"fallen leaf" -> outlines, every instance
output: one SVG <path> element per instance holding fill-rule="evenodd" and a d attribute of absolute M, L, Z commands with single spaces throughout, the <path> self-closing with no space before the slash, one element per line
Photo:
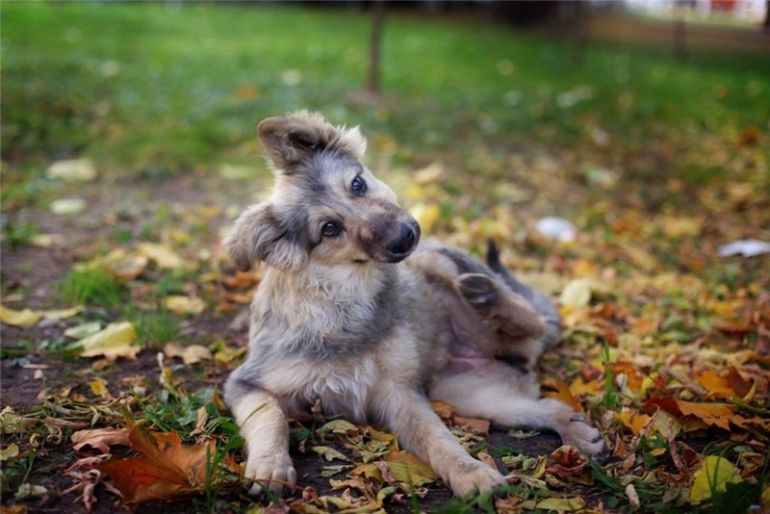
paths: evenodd
<path fill-rule="evenodd" d="M 454 409 L 451 405 L 446 402 L 439 400 L 431 401 L 431 405 L 434 411 L 443 419 L 450 419 L 454 414 Z"/>
<path fill-rule="evenodd" d="M 432 203 L 428 205 L 421 203 L 416 205 L 411 209 L 411 213 L 414 218 L 419 224 L 424 233 L 430 233 L 433 229 L 440 217 L 441 211 L 439 205 Z"/>
<path fill-rule="evenodd" d="M 454 425 L 467 428 L 473 432 L 487 434 L 489 433 L 490 423 L 488 420 L 474 418 L 470 418 L 454 415 L 452 421 Z"/>
<path fill-rule="evenodd" d="M 0 450 L 0 462 L 17 457 L 19 454 L 19 448 L 15 443 L 11 443 L 6 447 Z"/>
<path fill-rule="evenodd" d="M 47 171 L 47 177 L 53 179 L 60 179 L 69 182 L 85 182 L 93 180 L 96 176 L 96 170 L 90 160 L 86 159 L 72 159 L 59 161 L 52 164 Z"/>
<path fill-rule="evenodd" d="M 315 431 L 317 434 L 323 436 L 330 433 L 345 435 L 358 432 L 358 427 L 347 421 L 342 419 L 337 419 L 328 422 Z"/>
<path fill-rule="evenodd" d="M 200 345 L 191 345 L 185 347 L 176 342 L 169 342 L 164 347 L 164 353 L 168 358 L 180 357 L 185 364 L 195 364 L 204 360 L 212 360 L 213 357 L 210 351 L 207 347 Z"/>
<path fill-rule="evenodd" d="M 71 327 L 65 330 L 64 335 L 71 338 L 79 340 L 94 334 L 101 330 L 101 324 L 98 320 L 93 322 L 90 322 Z"/>
<path fill-rule="evenodd" d="M 726 404 L 689 402 L 688 401 L 676 400 L 676 404 L 684 415 L 692 415 L 697 417 L 708 425 L 713 425 L 728 430 L 731 416 L 735 413 L 735 407 Z"/>
<path fill-rule="evenodd" d="M 630 411 L 624 411 L 617 413 L 617 416 L 623 424 L 632 431 L 635 435 L 639 435 L 650 420 L 651 416 L 645 414 L 641 414 Z"/>
<path fill-rule="evenodd" d="M 135 358 L 137 354 L 142 349 L 138 346 L 132 346 L 131 343 L 135 340 L 137 335 L 134 326 L 129 321 L 110 323 L 105 329 L 81 340 L 79 344 L 82 348 L 80 355 L 83 357 L 99 357 L 103 356 L 112 359 L 119 357 Z"/>
<path fill-rule="evenodd" d="M 73 448 L 77 453 L 85 446 L 90 446 L 104 453 L 110 453 L 110 447 L 116 445 L 129 446 L 129 428 L 114 429 L 110 428 L 102 428 L 100 429 L 80 430 L 72 434 L 71 439 L 73 444 Z"/>
<path fill-rule="evenodd" d="M 137 249 L 140 254 L 145 256 L 154 261 L 159 268 L 170 269 L 176 269 L 185 267 L 185 263 L 179 255 L 170 248 L 161 244 L 144 242 L 140 244 Z"/>
<path fill-rule="evenodd" d="M 86 202 L 81 198 L 61 198 L 50 203 L 49 208 L 52 213 L 58 215 L 71 215 L 81 213 L 86 207 Z"/>
<path fill-rule="evenodd" d="M 36 324 L 42 317 L 42 313 L 28 309 L 18 310 L 13 310 L 0 305 L 0 321 L 5 324 L 9 325 L 26 327 Z"/>
<path fill-rule="evenodd" d="M 150 432 L 140 422 L 130 426 L 129 441 L 132 448 L 142 455 L 123 459 L 111 459 L 97 467 L 110 476 L 115 486 L 122 493 L 125 504 L 133 504 L 151 501 L 165 501 L 192 494 L 200 493 L 206 489 L 207 463 L 215 454 L 216 448 L 213 440 L 188 446 L 183 445 L 177 432 L 162 433 Z"/>
<path fill-rule="evenodd" d="M 572 393 L 566 383 L 559 379 L 551 377 L 547 377 L 542 381 L 542 385 L 548 388 L 554 389 L 557 391 L 545 391 L 543 396 L 556 399 L 568 405 L 576 412 L 582 412 L 582 406 L 580 400 L 574 395 Z"/>
<path fill-rule="evenodd" d="M 704 457 L 701 468 L 693 474 L 693 479 L 689 497 L 690 501 L 696 503 L 709 499 L 716 493 L 725 491 L 728 483 L 738 483 L 742 481 L 740 474 L 736 468 L 726 459 L 722 457 L 712 455 Z"/>
<path fill-rule="evenodd" d="M 107 383 L 103 378 L 97 377 L 89 382 L 89 386 L 93 394 L 100 397 L 109 397 L 109 392 L 107 388 Z"/>
<path fill-rule="evenodd" d="M 0 322 L 10 325 L 24 327 L 33 325 L 43 318 L 56 320 L 61 319 L 65 319 L 74 316 L 83 310 L 81 306 L 65 309 L 49 310 L 35 311 L 28 309 L 18 310 L 10 309 L 0 305 Z"/>
<path fill-rule="evenodd" d="M 585 501 L 580 497 L 574 497 L 572 498 L 549 498 L 539 501 L 535 506 L 536 509 L 547 511 L 568 512 L 577 511 L 585 507 Z"/>
<path fill-rule="evenodd" d="M 330 461 L 336 459 L 346 461 L 351 461 L 345 455 L 338 451 L 330 447 L 324 446 L 315 446 L 311 448 L 315 452 L 320 456 L 327 461 Z"/>
<path fill-rule="evenodd" d="M 389 463 L 390 470 L 393 476 L 397 481 L 406 483 L 411 485 L 417 487 L 430 483 L 436 480 L 436 476 L 433 470 L 428 465 L 424 463 L 413 454 L 406 451 L 393 451 L 386 456 L 385 461 Z"/>
<path fill-rule="evenodd" d="M 709 392 L 709 396 L 724 398 L 731 398 L 737 394 L 730 388 L 726 379 L 722 377 L 712 370 L 707 370 L 697 376 L 697 381 Z"/>
<path fill-rule="evenodd" d="M 45 487 L 40 485 L 30 484 L 29 482 L 25 482 L 18 488 L 14 497 L 18 501 L 20 501 L 29 498 L 36 498 L 41 497 L 48 494 L 48 489 Z"/>
<path fill-rule="evenodd" d="M 568 283 L 562 291 L 559 300 L 562 306 L 577 307 L 587 306 L 590 301 L 592 293 L 592 280 L 583 278 L 579 279 L 574 279 Z"/>
<path fill-rule="evenodd" d="M 201 298 L 178 295 L 172 295 L 166 297 L 163 302 L 166 309 L 176 314 L 199 314 L 203 312 L 206 306 L 205 302 Z"/>
<path fill-rule="evenodd" d="M 444 174 L 444 168 L 441 162 L 433 162 L 427 166 L 414 172 L 413 177 L 418 184 L 426 184 L 441 179 Z"/>

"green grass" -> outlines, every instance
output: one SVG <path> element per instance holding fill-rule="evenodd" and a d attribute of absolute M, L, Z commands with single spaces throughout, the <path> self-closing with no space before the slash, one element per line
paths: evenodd
<path fill-rule="evenodd" d="M 153 347 L 157 348 L 179 337 L 179 333 L 178 320 L 171 314 L 165 311 L 162 310 L 153 312 L 140 312 L 133 314 L 126 314 L 133 323 L 135 327 L 139 341 L 143 347 Z"/>
<path fill-rule="evenodd" d="M 70 270 L 61 281 L 60 288 L 61 295 L 65 301 L 77 304 L 87 304 L 105 307 L 114 307 L 120 305 L 125 296 L 126 290 L 125 286 L 117 282 L 104 270 L 87 268 L 79 270 Z"/>
<path fill-rule="evenodd" d="M 304 107 L 322 110 L 337 122 L 364 123 L 369 134 L 379 132 L 399 142 L 398 153 L 409 159 L 428 148 L 450 148 L 453 141 L 504 138 L 508 141 L 587 139 L 595 126 L 610 133 L 613 143 L 640 146 L 664 133 L 691 138 L 703 131 L 739 133 L 750 125 L 763 129 L 770 106 L 770 88 L 765 57 L 693 53 L 689 63 L 680 63 L 665 51 L 607 44 L 588 44 L 581 65 L 573 64 L 567 44 L 483 23 L 393 14 L 387 18 L 383 52 L 383 83 L 389 101 L 379 108 L 357 108 L 345 105 L 346 94 L 362 85 L 366 61 L 369 15 L 346 10 L 312 10 L 293 7 L 136 4 L 131 5 L 3 3 L 2 12 L 3 111 L 2 156 L 12 161 L 72 154 L 87 154 L 103 164 L 151 175 L 188 170 L 220 163 L 252 160 L 259 151 L 253 136 L 255 123 L 264 116 Z"/>

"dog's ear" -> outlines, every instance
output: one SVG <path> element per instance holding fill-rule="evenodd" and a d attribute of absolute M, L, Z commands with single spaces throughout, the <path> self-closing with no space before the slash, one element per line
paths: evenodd
<path fill-rule="evenodd" d="M 326 150 L 344 153 L 358 160 L 362 157 L 366 149 L 366 141 L 357 128 L 336 127 L 326 121 L 320 114 L 300 111 L 282 117 L 273 117 L 262 120 L 258 126 L 258 134 L 270 160 L 276 169 L 286 174 L 293 174 L 299 165 L 308 160 L 314 153 Z"/>
<path fill-rule="evenodd" d="M 298 269 L 305 260 L 306 254 L 301 246 L 286 227 L 276 219 L 271 203 L 265 202 L 250 207 L 239 216 L 225 241 L 225 246 L 231 259 L 240 270 L 245 271 L 249 269 L 255 261 L 264 261 L 273 266 L 286 270 Z"/>

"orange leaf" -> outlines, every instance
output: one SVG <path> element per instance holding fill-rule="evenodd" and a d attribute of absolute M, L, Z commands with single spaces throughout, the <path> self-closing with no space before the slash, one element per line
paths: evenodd
<path fill-rule="evenodd" d="M 99 465 L 99 469 L 107 473 L 121 492 L 125 503 L 132 504 L 149 501 L 163 501 L 203 491 L 205 487 L 207 455 L 212 459 L 216 450 L 214 441 L 192 446 L 184 446 L 177 432 L 161 433 L 151 433 L 142 425 L 137 423 L 132 425 L 129 435 L 129 441 L 132 448 L 141 453 L 140 456 L 123 459 L 114 459 Z"/>
<path fill-rule="evenodd" d="M 712 396 L 724 398 L 731 398 L 737 394 L 729 386 L 728 381 L 720 376 L 715 372 L 711 370 L 707 370 L 697 377 L 697 381 L 709 392 L 709 396 Z"/>
<path fill-rule="evenodd" d="M 452 419 L 454 425 L 459 426 L 465 427 L 476 433 L 482 433 L 487 434 L 489 433 L 490 423 L 488 420 L 473 418 L 468 418 L 456 415 L 454 415 Z"/>
<path fill-rule="evenodd" d="M 454 408 L 449 404 L 441 400 L 436 400 L 431 402 L 431 405 L 434 411 L 443 419 L 449 419 L 453 416 L 454 412 Z"/>
<path fill-rule="evenodd" d="M 71 440 L 74 444 L 73 448 L 76 452 L 87 445 L 99 450 L 103 453 L 110 453 L 110 446 L 117 445 L 129 446 L 129 429 L 125 428 L 119 429 L 106 429 L 80 430 L 72 434 Z"/>
<path fill-rule="evenodd" d="M 735 411 L 734 407 L 726 404 L 712 403 L 701 403 L 676 400 L 677 404 L 683 415 L 694 415 L 708 425 L 714 425 L 729 431 L 729 426 L 730 420 Z"/>
<path fill-rule="evenodd" d="M 651 416 L 644 414 L 635 413 L 628 411 L 624 411 L 619 413 L 618 412 L 618 417 L 624 425 L 632 431 L 635 435 L 639 435 L 644 427 L 649 423 Z"/>
<path fill-rule="evenodd" d="M 566 383 L 558 379 L 549 377 L 543 380 L 543 386 L 557 390 L 550 392 L 547 391 L 543 394 L 547 397 L 556 399 L 570 406 L 575 412 L 582 412 L 582 406 L 580 400 L 574 395 L 572 393 Z"/>

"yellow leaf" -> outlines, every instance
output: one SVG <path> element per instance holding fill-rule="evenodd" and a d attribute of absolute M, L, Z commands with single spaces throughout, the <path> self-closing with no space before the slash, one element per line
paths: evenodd
<path fill-rule="evenodd" d="M 588 305 L 590 301 L 592 293 L 592 281 L 589 279 L 574 279 L 567 284 L 563 290 L 560 297 L 560 302 L 562 306 L 580 307 Z"/>
<path fill-rule="evenodd" d="M 738 483 L 742 481 L 740 474 L 736 468 L 726 459 L 722 457 L 713 455 L 704 457 L 701 468 L 694 475 L 689 497 L 690 501 L 696 503 L 709 499 L 716 493 L 725 491 L 728 483 Z"/>
<path fill-rule="evenodd" d="M 109 392 L 106 386 L 107 382 L 101 378 L 96 378 L 90 381 L 89 384 L 91 390 L 94 395 L 101 397 L 105 397 L 109 396 Z"/>
<path fill-rule="evenodd" d="M 330 461 L 336 459 L 346 461 L 351 461 L 345 455 L 338 451 L 330 447 L 324 446 L 315 446 L 311 448 L 315 452 L 320 456 L 327 461 Z"/>
<path fill-rule="evenodd" d="M 438 205 L 434 204 L 419 204 L 411 209 L 411 213 L 419 224 L 423 233 L 430 233 L 440 216 L 440 209 Z"/>
<path fill-rule="evenodd" d="M 406 451 L 393 451 L 388 454 L 385 460 L 389 463 L 392 475 L 397 481 L 407 483 L 412 485 L 418 487 L 436 480 L 436 476 L 433 470 L 426 464 L 421 461 L 413 454 Z"/>
<path fill-rule="evenodd" d="M 623 424 L 632 431 L 635 435 L 639 435 L 644 427 L 647 425 L 651 418 L 649 415 L 636 413 L 631 411 L 622 411 L 616 415 Z"/>
<path fill-rule="evenodd" d="M 19 447 L 14 443 L 10 443 L 7 447 L 0 450 L 0 462 L 16 457 L 19 453 Z"/>
<path fill-rule="evenodd" d="M 128 321 L 122 322 L 112 323 L 103 330 L 85 338 L 80 341 L 83 349 L 80 356 L 87 357 L 93 357 L 102 356 L 112 359 L 119 357 L 123 357 L 134 358 L 141 349 L 140 347 L 131 345 L 137 335 L 134 326 Z"/>
<path fill-rule="evenodd" d="M 347 421 L 342 419 L 337 419 L 328 422 L 318 429 L 316 433 L 323 436 L 329 433 L 342 434 L 354 433 L 358 431 L 358 427 Z"/>
<path fill-rule="evenodd" d="M 18 326 L 22 326 L 24 327 L 36 324 L 42 317 L 42 313 L 28 309 L 20 310 L 22 311 L 7 308 L 1 305 L 0 306 L 0 321 L 8 325 Z"/>
<path fill-rule="evenodd" d="M 443 165 L 439 162 L 434 162 L 414 173 L 414 181 L 419 184 L 424 184 L 438 180 L 444 175 Z"/>
<path fill-rule="evenodd" d="M 35 311 L 28 309 L 18 310 L 10 309 L 0 305 L 0 322 L 10 325 L 24 327 L 33 325 L 43 318 L 52 319 L 63 319 L 71 317 L 81 312 L 83 308 L 79 306 L 67 309 L 51 310 Z"/>
<path fill-rule="evenodd" d="M 173 295 L 165 297 L 164 301 L 164 306 L 170 311 L 176 314 L 200 314 L 205 309 L 206 305 L 202 299 L 197 297 L 190 297 L 178 295 Z"/>
<path fill-rule="evenodd" d="M 167 357 L 171 358 L 180 356 L 185 364 L 194 364 L 204 360 L 212 360 L 213 357 L 209 349 L 201 345 L 192 345 L 185 347 L 176 342 L 169 342 L 164 347 L 164 352 Z"/>
<path fill-rule="evenodd" d="M 176 269 L 185 267 L 182 258 L 170 248 L 164 245 L 153 243 L 141 243 L 138 248 L 138 252 L 143 255 L 154 261 L 158 267 L 168 269 Z"/>
<path fill-rule="evenodd" d="M 576 412 L 582 412 L 582 405 L 579 398 L 576 397 L 570 390 L 566 383 L 557 378 L 547 377 L 542 380 L 542 385 L 546 387 L 556 389 L 556 391 L 545 391 L 543 396 L 556 399 L 568 405 Z"/>
<path fill-rule="evenodd" d="M 573 512 L 582 509 L 585 505 L 585 501 L 580 497 L 575 497 L 571 498 L 548 498 L 540 501 L 536 504 L 536 508 L 541 510 L 563 512 Z"/>

